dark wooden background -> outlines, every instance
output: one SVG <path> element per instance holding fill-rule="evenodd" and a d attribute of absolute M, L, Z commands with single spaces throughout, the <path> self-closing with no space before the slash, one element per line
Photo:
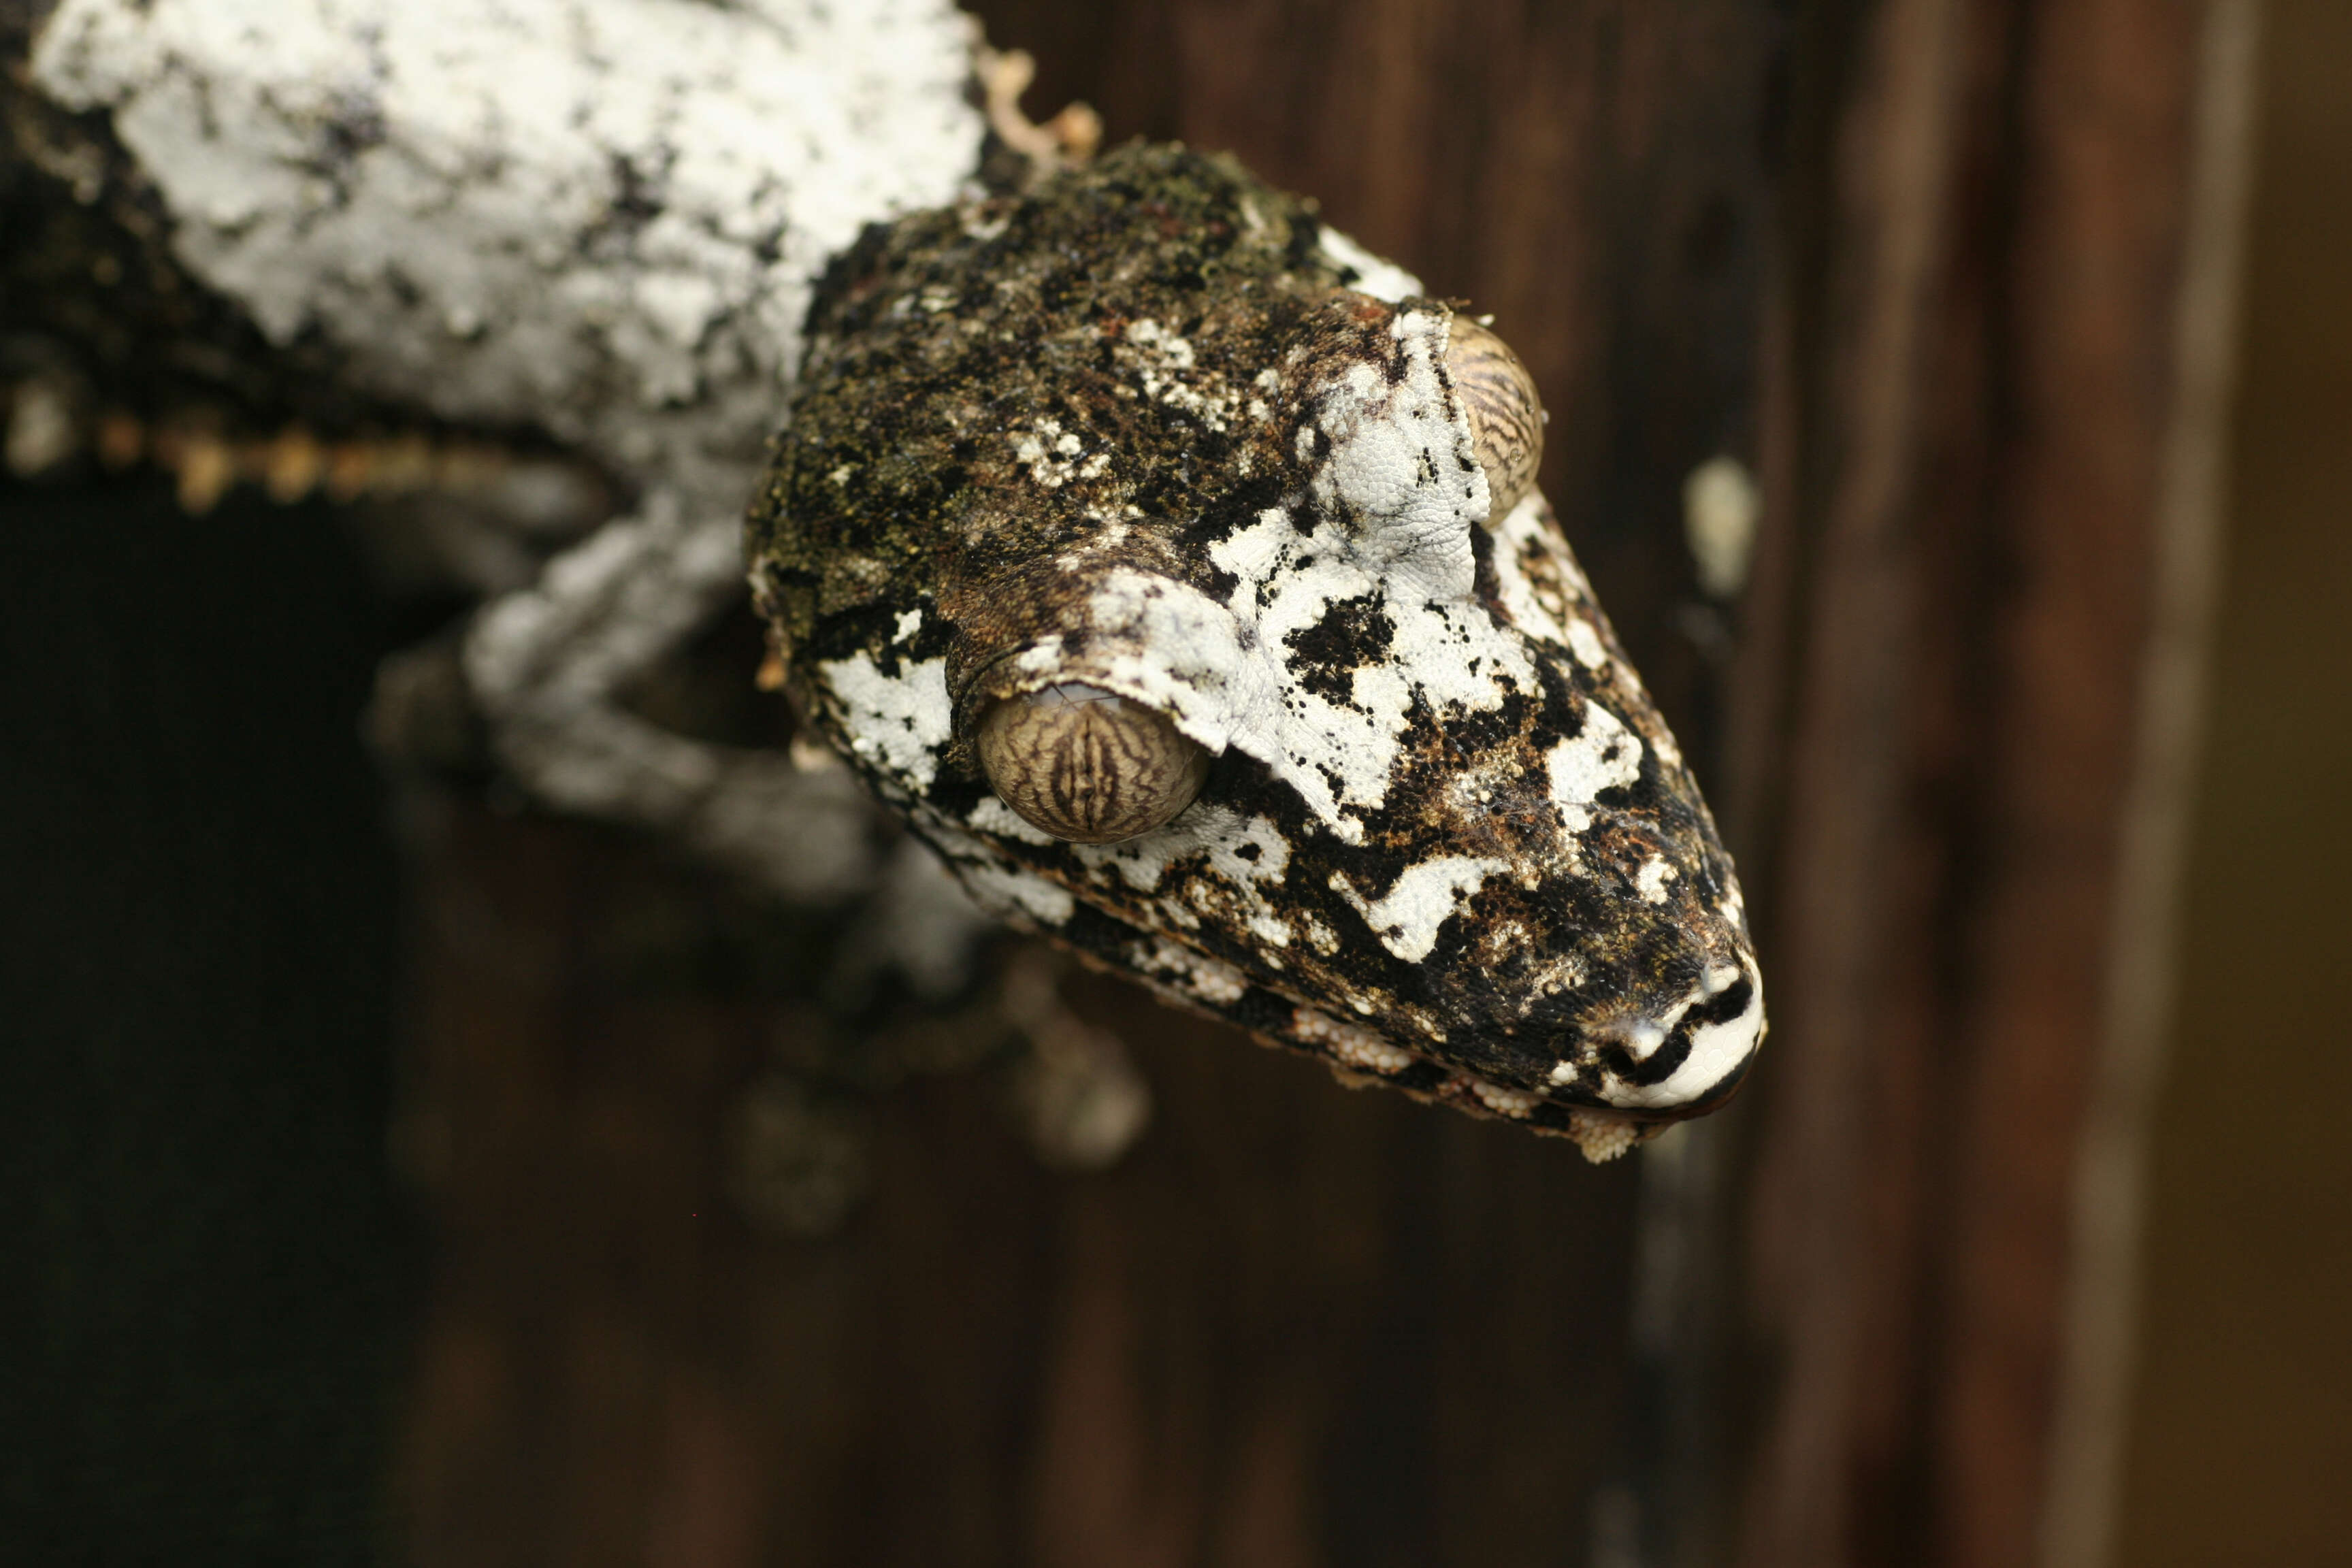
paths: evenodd
<path fill-rule="evenodd" d="M 2195 69 L 2205 6 L 2189 0 L 1234 0 L 990 1 L 990 37 L 1039 56 L 1032 110 L 1089 100 L 1110 131 L 1226 148 L 1496 323 L 1534 368 L 1553 415 L 1543 479 L 1612 615 L 1705 778 L 1749 888 L 1776 1023 L 1767 1062 L 1738 1105 L 1655 1156 L 1591 1170 L 1565 1145 L 1363 1093 L 1102 982 L 1081 1000 L 1134 1046 L 1158 1104 L 1151 1131 L 1117 1170 L 1072 1177 L 1036 1165 L 984 1079 L 917 1080 L 877 1112 L 872 1200 L 837 1237 L 790 1242 L 748 1226 L 724 1191 L 730 1109 L 801 1016 L 709 955 L 759 914 L 635 844 L 445 792 L 396 797 L 407 922 L 395 1146 L 428 1245 L 412 1373 L 394 1383 L 387 1552 L 420 1563 L 1252 1565 L 2016 1564 L 2032 1560 L 2059 1373 L 2074 1155 L 2095 1063 L 2174 385 Z M 1754 578 L 1736 605 L 1699 595 L 1681 532 L 1685 478 L 1719 454 L 1759 474 L 1767 502 Z"/>

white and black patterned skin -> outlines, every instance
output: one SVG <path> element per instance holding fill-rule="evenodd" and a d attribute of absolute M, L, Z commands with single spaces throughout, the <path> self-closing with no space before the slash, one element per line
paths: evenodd
<path fill-rule="evenodd" d="M 820 287 L 801 390 L 751 522 L 755 583 L 806 713 L 990 908 L 1257 1035 L 1419 1096 L 1572 1136 L 1596 1159 L 1619 1152 L 1649 1126 L 1713 1108 L 1741 1081 L 1765 1030 L 1759 977 L 1733 870 L 1678 750 L 1626 660 L 1539 493 L 1498 517 L 1444 359 L 1454 311 L 1225 159 L 1136 145 L 1035 186 L 872 229 Z M 1214 757 L 1200 797 L 1165 826 L 1116 844 L 1066 844 L 1034 828 L 992 794 L 971 744 L 990 704 L 1058 681 L 1078 681 L 1157 710 Z"/>

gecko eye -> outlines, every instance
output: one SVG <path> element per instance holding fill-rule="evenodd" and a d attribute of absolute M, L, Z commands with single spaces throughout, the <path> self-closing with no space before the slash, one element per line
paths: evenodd
<path fill-rule="evenodd" d="M 1014 695 L 994 703 L 980 722 L 977 751 L 990 783 L 1007 805 L 1034 826 L 1059 838 L 1084 843 L 1111 842 L 1135 837 L 1164 825 L 1192 801 L 1205 779 L 1210 759 L 1205 749 L 1180 732 L 1165 716 L 1092 686 L 1067 681 L 1040 690 Z"/>
<path fill-rule="evenodd" d="M 1531 488 L 1542 455 L 1544 415 L 1533 378 L 1519 359 L 1496 333 L 1466 316 L 1456 314 L 1451 321 L 1445 366 L 1465 407 L 1475 452 L 1489 482 L 1493 500 L 1489 526 L 1499 524 Z"/>

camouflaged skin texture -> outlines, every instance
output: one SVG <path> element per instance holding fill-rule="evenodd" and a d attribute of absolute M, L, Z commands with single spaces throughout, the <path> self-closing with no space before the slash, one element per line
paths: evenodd
<path fill-rule="evenodd" d="M 754 584 L 806 715 L 991 909 L 1256 1035 L 1423 1098 L 1567 1134 L 1604 1158 L 1656 1123 L 1709 1110 L 1739 1084 L 1763 1033 L 1763 1001 L 1737 880 L 1694 783 L 1538 493 L 1497 520 L 1444 359 L 1453 310 L 1225 158 L 1139 143 L 1034 185 L 872 229 L 820 285 L 804 373 L 750 526 Z M 989 702 L 1059 680 L 1080 680 L 1159 709 L 1216 758 L 1198 800 L 1164 827 L 1115 845 L 1067 845 L 1032 827 L 990 792 L 970 744 Z"/>

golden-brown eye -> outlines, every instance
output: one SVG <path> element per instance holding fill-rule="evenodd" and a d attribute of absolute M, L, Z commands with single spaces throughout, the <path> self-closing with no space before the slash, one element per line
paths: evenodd
<path fill-rule="evenodd" d="M 983 769 L 999 796 L 1024 819 L 1057 838 L 1086 843 L 1113 842 L 1137 836 L 1166 824 L 1193 800 L 1206 777 L 1209 753 L 1158 712 L 1092 686 L 1066 682 L 1000 700 L 988 710 L 980 725 L 977 748 Z"/>
<path fill-rule="evenodd" d="M 1498 525 L 1531 489 L 1542 453 L 1544 416 L 1533 378 L 1519 359 L 1496 333 L 1467 316 L 1456 314 L 1451 323 L 1445 365 L 1465 408 L 1475 450 L 1494 498 L 1488 526 Z"/>

